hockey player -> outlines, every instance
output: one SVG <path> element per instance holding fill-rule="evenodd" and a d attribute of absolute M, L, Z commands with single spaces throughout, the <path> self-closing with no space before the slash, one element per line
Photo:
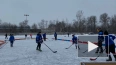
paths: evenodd
<path fill-rule="evenodd" d="M 101 28 L 99 28 L 97 29 L 98 35 L 98 47 L 95 53 L 99 53 L 98 52 L 100 53 L 103 53 L 102 42 L 104 41 L 103 30 L 102 32 Z M 100 49 L 100 52 L 99 51 Z"/>
<path fill-rule="evenodd" d="M 37 45 L 36 50 L 43 51 L 41 49 L 41 45 L 43 42 L 41 34 L 41 32 L 39 32 L 36 37 L 36 41 Z M 38 48 L 39 48 L 39 49 L 38 50 Z"/>
<path fill-rule="evenodd" d="M 32 34 L 30 34 L 31 40 L 32 38 Z"/>
<path fill-rule="evenodd" d="M 5 39 L 8 39 L 7 34 L 6 32 L 5 37 Z"/>
<path fill-rule="evenodd" d="M 68 35 L 69 38 L 69 32 L 67 33 Z"/>
<path fill-rule="evenodd" d="M 115 36 L 111 35 L 109 35 L 107 31 L 104 32 L 105 38 L 105 45 L 106 53 L 109 55 L 106 55 L 110 58 L 105 61 L 112 61 L 112 59 L 110 53 L 110 51 L 113 55 L 115 59 L 116 62 L 116 60 L 115 47 L 115 43 L 114 42 Z"/>
<path fill-rule="evenodd" d="M 54 35 L 56 41 L 57 39 L 57 33 L 55 31 Z"/>
<path fill-rule="evenodd" d="M 44 41 L 46 41 L 46 33 L 44 33 L 43 36 Z"/>
<path fill-rule="evenodd" d="M 25 34 L 25 40 L 27 38 L 27 34 Z"/>
<path fill-rule="evenodd" d="M 79 51 L 80 50 L 79 46 L 77 44 L 78 44 L 78 38 L 74 35 L 72 35 L 72 43 L 73 45 L 74 43 L 77 50 L 77 45 L 78 47 Z"/>
<path fill-rule="evenodd" d="M 14 44 L 15 39 L 13 35 L 14 34 L 11 34 L 9 39 L 10 43 L 10 46 L 13 47 L 13 42 Z"/>

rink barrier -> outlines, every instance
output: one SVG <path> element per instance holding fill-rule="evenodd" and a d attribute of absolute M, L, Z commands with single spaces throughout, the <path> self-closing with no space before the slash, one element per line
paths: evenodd
<path fill-rule="evenodd" d="M 1 40 L 0 41 L 0 46 L 6 42 L 2 40 Z"/>
<path fill-rule="evenodd" d="M 33 39 L 37 39 L 35 38 L 30 38 Z M 48 39 L 47 37 L 46 39 Z M 43 38 L 42 37 L 42 39 L 43 39 Z"/>
<path fill-rule="evenodd" d="M 116 65 L 116 62 L 81 62 L 81 65 Z"/>
<path fill-rule="evenodd" d="M 26 40 L 28 38 L 17 38 L 14 40 Z M 35 38 L 29 38 L 32 39 L 37 39 Z M 47 37 L 46 39 L 48 39 Z"/>
<path fill-rule="evenodd" d="M 78 41 L 78 43 L 87 44 L 89 43 L 85 41 Z M 72 40 L 60 39 L 56 39 L 58 40 L 65 41 L 72 42 Z M 93 43 L 97 45 L 97 42 L 91 42 Z M 102 44 L 102 46 L 105 46 L 105 44 Z M 54 39 L 56 38 L 51 38 Z M 115 47 L 116 49 L 116 46 Z"/>
<path fill-rule="evenodd" d="M 25 38 L 17 38 L 14 40 L 25 40 Z"/>

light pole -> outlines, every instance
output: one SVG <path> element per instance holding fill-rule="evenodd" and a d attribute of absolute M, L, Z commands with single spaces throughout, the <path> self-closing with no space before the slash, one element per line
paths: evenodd
<path fill-rule="evenodd" d="M 25 24 L 26 26 L 27 24 L 28 20 L 27 21 L 27 16 L 30 16 L 28 14 L 24 14 L 24 16 L 26 16 Z M 26 27 L 25 25 L 25 29 L 26 29 Z"/>
<path fill-rule="evenodd" d="M 27 21 L 27 16 L 30 16 L 28 14 L 24 14 L 25 17 L 26 15 L 26 19 Z"/>

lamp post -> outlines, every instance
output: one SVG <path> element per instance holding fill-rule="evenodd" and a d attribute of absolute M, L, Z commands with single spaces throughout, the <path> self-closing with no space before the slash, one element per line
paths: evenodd
<path fill-rule="evenodd" d="M 24 14 L 25 17 L 26 15 L 26 19 L 27 21 L 27 16 L 30 16 L 28 14 Z"/>
<path fill-rule="evenodd" d="M 25 18 L 26 16 L 25 25 L 27 24 L 28 20 L 27 21 L 27 16 L 30 16 L 28 14 L 24 14 Z M 26 25 L 25 27 L 26 30 Z"/>

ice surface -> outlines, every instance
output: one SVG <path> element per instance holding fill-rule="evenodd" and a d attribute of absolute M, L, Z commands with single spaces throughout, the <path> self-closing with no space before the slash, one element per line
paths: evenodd
<path fill-rule="evenodd" d="M 71 44 L 71 42 L 66 41 L 62 41 L 58 40 L 56 41 L 51 38 L 55 38 L 54 37 L 53 35 L 47 35 L 47 39 L 48 37 L 47 41 L 43 42 L 46 43 L 53 51 L 57 51 L 57 53 L 52 53 L 43 43 L 42 46 L 42 52 L 37 51 L 36 48 L 37 42 L 36 44 L 35 39 L 19 40 L 15 40 L 14 45 L 15 46 L 11 48 L 10 45 L 9 41 L 4 47 L 0 49 L 0 65 L 80 65 L 80 62 L 87 62 L 91 61 L 89 60 L 91 58 L 80 58 L 76 57 L 78 56 L 77 50 L 76 50 L 74 45 L 68 49 L 64 49 L 70 46 Z M 60 39 L 64 39 L 71 40 L 72 38 L 72 36 L 68 37 L 67 35 L 58 35 L 59 40 Z M 104 61 L 105 63 L 106 58 L 99 58 L 95 61 L 93 61 L 91 62 L 96 62 L 100 61 L 100 62 Z M 25 36 L 15 36 L 15 38 L 25 38 Z M 6 40 L 3 38 L 5 38 L 4 36 L 0 36 L 0 40 Z M 32 37 L 35 38 L 35 35 Z"/>

